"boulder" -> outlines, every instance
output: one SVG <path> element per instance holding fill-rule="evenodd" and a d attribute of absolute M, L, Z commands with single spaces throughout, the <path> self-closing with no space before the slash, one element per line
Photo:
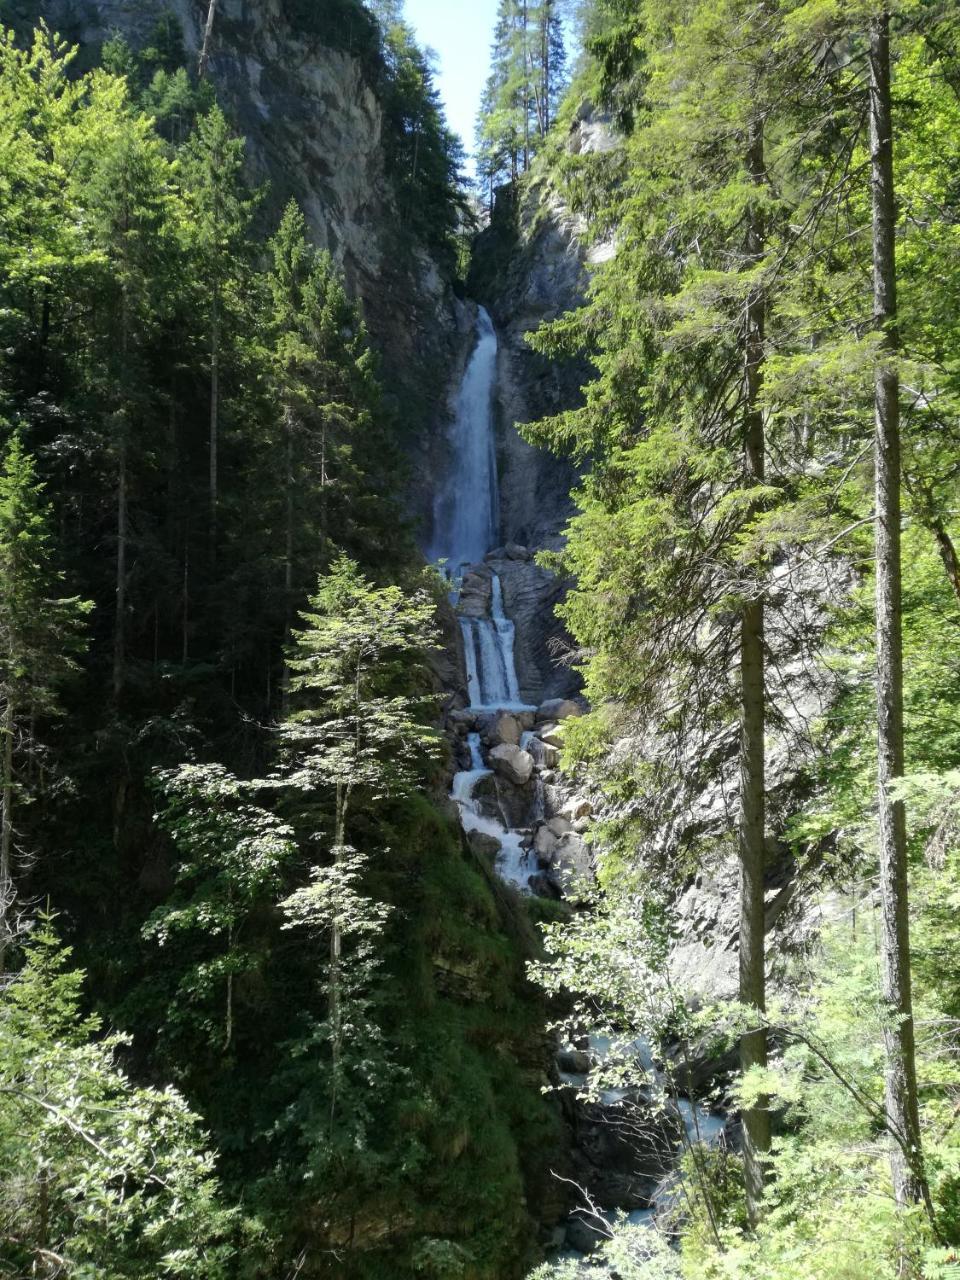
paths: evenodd
<path fill-rule="evenodd" d="M 536 713 L 536 719 L 538 723 L 561 720 L 582 715 L 582 709 L 578 703 L 570 699 L 551 699 L 540 704 Z"/>
<path fill-rule="evenodd" d="M 449 712 L 447 718 L 451 727 L 457 734 L 465 735 L 473 730 L 476 718 L 475 714 L 472 710 L 466 709 L 457 709 Z"/>
<path fill-rule="evenodd" d="M 534 849 L 540 859 L 548 865 L 553 861 L 559 837 L 546 825 L 538 827 L 534 840 Z"/>
<path fill-rule="evenodd" d="M 520 743 L 521 729 L 517 716 L 507 712 L 498 712 L 481 717 L 479 729 L 482 741 L 487 745 L 491 746 L 503 743 L 516 746 Z"/>
<path fill-rule="evenodd" d="M 556 748 L 562 747 L 563 741 L 563 731 L 561 725 L 555 722 L 549 722 L 538 728 L 537 735 L 544 745 Z"/>
<path fill-rule="evenodd" d="M 593 1062 L 590 1054 L 583 1050 L 570 1047 L 566 1047 L 557 1054 L 557 1065 L 559 1070 L 567 1074 L 586 1075 L 592 1070 Z"/>
<path fill-rule="evenodd" d="M 533 557 L 533 553 L 526 546 L 513 542 L 509 542 L 503 550 L 506 559 L 517 561 L 530 561 Z"/>
<path fill-rule="evenodd" d="M 549 819 L 546 825 L 555 836 L 559 837 L 571 830 L 571 824 L 569 820 L 561 816 L 557 816 Z"/>
<path fill-rule="evenodd" d="M 468 842 L 473 852 L 482 858 L 492 861 L 496 859 L 502 848 L 501 841 L 494 836 L 480 831 L 472 831 L 467 834 Z"/>
<path fill-rule="evenodd" d="M 593 875 L 590 851 L 580 836 L 572 831 L 563 835 L 557 841 L 550 862 L 550 872 L 552 877 L 567 897 L 576 900 L 575 885 L 579 882 L 592 879 Z"/>
<path fill-rule="evenodd" d="M 561 752 L 555 745 L 542 743 L 540 748 L 538 764 L 543 768 L 549 770 L 555 769 L 560 763 Z"/>
<path fill-rule="evenodd" d="M 573 824 L 584 818 L 590 818 L 594 812 L 592 802 L 584 797 L 572 797 L 562 806 L 561 813 Z"/>
<path fill-rule="evenodd" d="M 542 871 L 529 877 L 528 883 L 531 891 L 535 896 L 556 901 L 562 897 L 558 888 L 551 878 Z"/>
<path fill-rule="evenodd" d="M 586 1255 L 594 1251 L 611 1238 L 612 1232 L 610 1225 L 603 1220 L 585 1211 L 583 1217 L 576 1213 L 568 1219 L 565 1236 L 567 1247 Z"/>
<path fill-rule="evenodd" d="M 523 786 L 530 780 L 534 767 L 533 757 L 527 752 L 514 745 L 502 744 L 491 750 L 489 760 L 490 764 L 497 774 L 515 785 Z"/>

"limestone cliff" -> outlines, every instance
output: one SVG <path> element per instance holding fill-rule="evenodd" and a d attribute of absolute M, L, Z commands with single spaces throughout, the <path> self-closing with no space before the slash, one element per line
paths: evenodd
<path fill-rule="evenodd" d="M 220 103 L 246 141 L 250 183 L 268 188 L 261 217 L 264 240 L 272 231 L 283 206 L 292 196 L 302 205 L 314 242 L 330 251 L 352 294 L 362 300 L 365 318 L 382 359 L 384 384 L 399 404 L 408 445 L 418 456 L 429 452 L 430 433 L 442 410 L 448 368 L 455 363 L 462 340 L 452 279 L 427 250 L 402 236 L 402 218 L 387 170 L 384 142 L 384 109 L 377 95 L 370 54 L 361 52 L 341 22 L 319 19 L 310 8 L 283 0 L 219 0 L 209 71 Z M 205 0 L 9 0 L 9 17 L 23 29 L 41 19 L 80 48 L 79 66 L 91 66 L 105 40 L 119 31 L 135 49 L 146 45 L 159 19 L 170 13 L 180 25 L 188 62 L 198 58 L 207 6 Z M 414 506 L 422 509 L 422 498 L 414 494 Z"/>
<path fill-rule="evenodd" d="M 506 608 L 517 624 L 517 667 L 525 697 L 531 700 L 572 695 L 579 688 L 576 674 L 557 658 L 570 648 L 570 641 L 554 613 L 567 585 L 540 569 L 521 550 L 555 549 L 561 544 L 563 527 L 575 509 L 570 494 L 578 479 L 572 462 L 526 443 L 516 427 L 577 405 L 591 371 L 585 361 L 551 362 L 532 351 L 526 339 L 543 323 L 579 306 L 587 288 L 590 264 L 607 252 L 587 245 L 584 222 L 571 211 L 545 173 L 528 182 L 519 197 L 511 186 L 500 188 L 490 224 L 477 241 L 467 288 L 487 306 L 497 324 L 500 340 L 498 379 L 499 459 L 502 551 L 494 560 L 503 581 Z M 606 151 L 617 144 L 609 121 L 586 103 L 576 116 L 565 144 L 576 155 Z"/>

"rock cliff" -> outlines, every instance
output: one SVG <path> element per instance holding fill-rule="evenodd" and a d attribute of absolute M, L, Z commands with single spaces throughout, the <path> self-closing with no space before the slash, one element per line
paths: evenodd
<path fill-rule="evenodd" d="M 209 72 L 221 104 L 247 145 L 248 177 L 253 186 L 267 185 L 261 218 L 264 239 L 272 232 L 284 204 L 293 197 L 302 205 L 314 242 L 330 251 L 352 294 L 362 300 L 365 319 L 382 360 L 383 382 L 399 406 L 406 444 L 418 463 L 412 470 L 422 476 L 421 459 L 430 457 L 430 440 L 444 407 L 448 369 L 456 363 L 463 340 L 463 320 L 449 275 L 428 253 L 403 234 L 403 221 L 387 170 L 384 142 L 384 111 L 376 91 L 371 53 L 342 24 L 292 0 L 219 0 Z M 188 63 L 198 59 L 207 0 L 10 0 L 9 17 L 23 29 L 41 19 L 80 48 L 78 65 L 94 64 L 105 41 L 119 31 L 136 50 L 146 45 L 160 18 L 170 13 L 180 25 Z M 415 484 L 411 506 L 423 511 L 422 482 Z"/>

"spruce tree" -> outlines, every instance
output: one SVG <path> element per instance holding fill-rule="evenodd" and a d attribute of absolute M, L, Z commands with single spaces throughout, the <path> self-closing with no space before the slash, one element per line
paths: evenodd
<path fill-rule="evenodd" d="M 55 567 L 50 529 L 51 511 L 44 501 L 32 458 L 25 451 L 16 433 L 9 440 L 0 471 L 0 699 L 2 703 L 2 758 L 0 762 L 0 966 L 15 932 L 15 806 L 21 791 L 18 774 L 35 744 L 32 739 L 36 722 L 58 713 L 58 689 L 66 677 L 78 667 L 76 659 L 83 646 L 83 620 L 91 604 L 58 594 L 64 576 Z"/>
<path fill-rule="evenodd" d="M 243 198 L 242 175 L 245 142 L 233 135 L 222 111 L 217 106 L 200 119 L 185 149 L 183 167 L 192 216 L 188 225 L 209 297 L 210 394 L 209 413 L 209 504 L 208 539 L 211 564 L 216 558 L 219 494 L 219 442 L 221 407 L 220 383 L 222 358 L 224 311 L 231 301 L 227 293 L 231 285 L 242 281 L 244 248 L 252 214 L 252 202 Z"/>

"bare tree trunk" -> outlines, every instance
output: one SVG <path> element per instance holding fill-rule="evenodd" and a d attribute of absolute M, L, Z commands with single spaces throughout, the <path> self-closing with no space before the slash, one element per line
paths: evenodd
<path fill-rule="evenodd" d="M 220 346 L 220 291 L 219 280 L 215 280 L 213 285 L 211 311 L 211 361 L 210 394 L 209 455 L 209 541 L 211 567 L 216 565 L 219 490 L 218 483 L 219 378 Z"/>
<path fill-rule="evenodd" d="M 522 93 L 523 128 L 523 167 L 525 173 L 529 168 L 530 154 L 529 104 L 530 98 L 530 80 L 528 30 L 528 0 L 523 0 L 522 9 L 522 34 L 523 66 L 524 70 Z"/>
<path fill-rule="evenodd" d="M 127 566 L 128 522 L 128 452 L 126 434 L 126 422 L 122 418 L 120 428 L 123 434 L 119 443 L 117 486 L 117 539 L 113 663 L 113 694 L 115 702 L 120 700 L 125 680 L 126 648 Z"/>
<path fill-rule="evenodd" d="M 2 778 L 0 782 L 0 799 L 2 806 L 0 817 L 0 971 L 5 968 L 6 951 L 12 938 L 11 918 L 15 897 L 12 860 L 13 852 L 13 753 L 15 722 L 13 698 L 8 694 L 3 716 L 2 731 L 3 738 L 2 759 Z"/>
<path fill-rule="evenodd" d="M 284 565 L 284 648 L 289 642 L 292 624 L 294 534 L 294 416 L 289 404 L 284 410 L 286 462 L 285 479 L 285 542 Z M 281 699 L 281 710 L 284 717 L 289 713 L 290 674 L 285 651 L 282 660 Z"/>
<path fill-rule="evenodd" d="M 336 1110 L 338 1101 L 342 1051 L 343 1027 L 341 993 L 342 932 L 339 920 L 334 916 L 331 927 L 329 960 L 330 964 L 328 990 L 331 1054 L 331 1091 L 329 1117 L 330 1135 L 334 1132 Z M 345 843 L 345 827 L 350 794 L 349 784 L 337 783 L 334 862 L 335 868 L 341 867 Z"/>
<path fill-rule="evenodd" d="M 128 433 L 127 404 L 125 403 L 115 419 L 119 435 L 117 465 L 117 535 L 113 667 L 113 696 L 115 702 L 119 702 L 125 681 L 126 645 L 128 511 Z M 130 345 L 130 305 L 126 282 L 121 289 L 121 341 L 122 375 L 125 384 L 129 375 Z"/>
<path fill-rule="evenodd" d="M 182 596 L 181 631 L 181 661 L 185 666 L 189 657 L 189 602 L 190 580 L 189 543 L 185 543 L 183 557 Z"/>
<path fill-rule="evenodd" d="M 761 596 L 744 604 L 741 620 L 741 730 L 740 763 L 741 806 L 739 826 L 740 890 L 739 992 L 740 1002 L 762 1015 L 765 1010 L 765 693 L 764 604 Z M 765 477 L 764 423 L 760 401 L 763 379 L 764 347 L 764 299 L 761 289 L 755 289 L 748 300 L 746 321 L 744 400 L 744 483 L 750 487 L 763 485 Z M 763 1159 L 770 1147 L 769 1113 L 762 1101 L 743 1111 L 744 1154 L 748 1216 L 754 1226 L 762 1214 L 764 1179 Z M 767 1035 L 762 1026 L 741 1037 L 741 1065 L 744 1072 L 767 1065 Z M 750 128 L 748 162 L 752 182 L 759 187 L 765 181 L 763 125 L 756 119 Z M 762 214 L 756 207 L 751 210 L 746 251 L 753 266 L 762 258 L 765 233 Z"/>
<path fill-rule="evenodd" d="M 925 1198 L 915 1061 L 915 1037 L 911 987 L 905 807 L 891 790 L 904 773 L 901 530 L 901 471 L 895 235 L 896 223 L 890 77 L 889 16 L 884 14 L 870 23 L 870 132 L 873 239 L 874 318 L 881 335 L 881 350 L 875 376 L 875 503 L 877 696 L 878 716 L 878 796 L 880 847 L 882 998 L 886 1007 L 885 1050 L 885 1113 L 892 1136 L 891 1159 L 895 1196 L 904 1205 Z"/>
<path fill-rule="evenodd" d="M 325 416 L 321 432 L 321 463 L 320 486 L 320 554 L 321 563 L 325 564 L 326 560 L 328 539 L 328 504 L 327 487 L 328 483 L 327 470 L 327 421 Z"/>
<path fill-rule="evenodd" d="M 957 555 L 955 545 L 940 517 L 933 517 L 930 522 L 930 528 L 936 540 L 940 556 L 949 582 L 958 602 L 960 602 L 960 560 Z"/>
<path fill-rule="evenodd" d="M 198 77 L 201 81 L 205 78 L 208 67 L 218 0 L 209 0 L 209 4 L 207 14 L 201 52 L 198 67 Z"/>

